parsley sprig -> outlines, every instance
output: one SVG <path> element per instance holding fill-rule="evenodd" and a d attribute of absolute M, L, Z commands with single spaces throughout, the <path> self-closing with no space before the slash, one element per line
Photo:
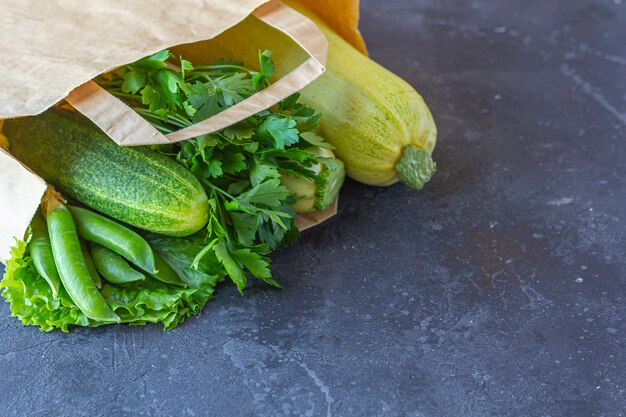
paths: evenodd
<path fill-rule="evenodd" d="M 311 108 L 299 102 L 297 93 L 273 107 L 225 129 L 175 144 L 153 147 L 170 156 L 189 169 L 203 184 L 209 197 L 211 212 L 205 235 L 206 247 L 195 257 L 192 268 L 203 262 L 211 261 L 229 275 L 241 293 L 250 275 L 279 288 L 279 283 L 272 278 L 268 253 L 292 241 L 299 235 L 294 223 L 295 213 L 290 206 L 294 201 L 289 190 L 281 183 L 281 175 L 287 173 L 298 177 L 313 178 L 315 173 L 309 168 L 317 162 L 304 148 L 319 143 L 310 143 L 311 136 L 302 134 L 316 128 L 320 116 Z M 181 57 L 177 59 L 168 51 L 164 50 L 101 77 L 97 80 L 103 87 L 126 102 L 137 112 L 163 133 L 169 133 L 206 119 L 241 101 L 268 86 L 275 69 L 270 51 L 259 51 L 259 68 L 255 70 L 247 68 L 240 62 L 221 60 L 211 65 L 194 65 Z"/>

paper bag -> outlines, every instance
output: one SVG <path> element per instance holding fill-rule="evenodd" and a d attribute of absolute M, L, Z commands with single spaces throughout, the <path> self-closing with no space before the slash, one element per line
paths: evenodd
<path fill-rule="evenodd" d="M 95 123 L 117 143 L 124 146 L 165 143 L 183 140 L 221 129 L 269 107 L 304 87 L 324 72 L 327 41 L 312 22 L 276 0 L 203 0 L 177 0 L 175 8 L 168 2 L 110 0 L 95 2 L 85 2 L 78 0 L 49 1 L 39 0 L 8 0 L 0 10 L 0 21 L 3 25 L 3 36 L 0 40 L 0 56 L 13 56 L 13 60 L 0 60 L 0 119 L 38 114 L 64 98 Z M 235 26 L 249 15 L 291 38 L 308 55 L 308 59 L 266 89 L 209 119 L 168 135 L 163 135 L 124 104 L 90 80 L 100 74 L 164 49 L 214 38 L 227 29 Z M 0 255 L 0 261 L 6 260 L 16 237 L 22 240 L 45 188 L 45 182 L 22 166 L 6 152 L 0 152 Z M 358 1 L 344 0 L 332 2 L 334 8 L 346 12 L 345 25 L 334 15 L 329 20 L 357 46 L 364 49 L 356 28 Z M 300 230 L 315 225 L 336 213 L 335 205 L 322 213 L 314 213 L 295 219 Z M 317 2 L 304 0 L 314 8 Z"/>

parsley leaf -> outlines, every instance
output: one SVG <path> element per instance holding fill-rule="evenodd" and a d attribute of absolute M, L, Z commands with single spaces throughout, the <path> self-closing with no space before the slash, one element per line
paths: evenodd
<path fill-rule="evenodd" d="M 273 208 L 279 207 L 286 198 L 290 195 L 290 191 L 285 186 L 281 184 L 279 179 L 269 179 L 259 184 L 253 188 L 238 196 L 238 200 L 244 200 L 253 204 L 259 204 Z"/>
<path fill-rule="evenodd" d="M 272 52 L 268 50 L 262 51 L 264 52 L 259 51 L 260 71 L 254 74 L 252 78 L 252 86 L 254 90 L 257 90 L 270 84 L 268 79 L 272 76 L 275 70 L 275 67 L 272 60 Z"/>
<path fill-rule="evenodd" d="M 224 267 L 231 280 L 235 283 L 240 293 L 242 293 L 246 282 L 246 274 L 238 262 L 230 254 L 224 242 L 220 240 L 212 248 L 218 260 Z"/>
<path fill-rule="evenodd" d="M 270 143 L 274 148 L 283 149 L 288 146 L 297 143 L 299 139 L 299 132 L 296 128 L 296 121 L 288 117 L 266 117 L 257 128 L 256 133 L 259 138 Z"/>
<path fill-rule="evenodd" d="M 325 142 L 323 138 L 312 132 L 307 131 L 300 134 L 301 139 L 302 139 L 311 145 L 323 148 L 332 150 L 336 148 L 329 143 Z"/>
<path fill-rule="evenodd" d="M 280 178 L 280 174 L 278 168 L 275 164 L 269 164 L 264 162 L 259 159 L 261 158 L 256 158 L 251 162 L 250 176 L 250 180 L 253 187 L 255 187 L 266 179 L 273 179 Z"/>
<path fill-rule="evenodd" d="M 146 83 L 146 71 L 140 68 L 128 72 L 124 75 L 123 79 L 124 81 L 122 85 L 122 92 L 127 93 L 137 93 L 140 89 L 144 87 Z"/>
<path fill-rule="evenodd" d="M 247 165 L 245 161 L 246 159 L 243 153 L 236 152 L 223 153 L 222 166 L 223 172 L 228 174 L 232 174 L 237 173 L 246 169 Z"/>
<path fill-rule="evenodd" d="M 234 226 L 237 238 L 242 245 L 248 247 L 253 246 L 256 235 L 257 216 L 249 213 L 231 212 L 230 216 Z"/>

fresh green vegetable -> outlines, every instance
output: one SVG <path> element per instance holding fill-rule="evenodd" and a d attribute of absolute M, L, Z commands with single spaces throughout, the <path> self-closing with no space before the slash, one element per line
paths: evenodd
<path fill-rule="evenodd" d="M 305 149 L 311 146 L 303 134 L 316 128 L 320 116 L 313 109 L 298 102 L 297 94 L 275 106 L 221 131 L 175 144 L 152 147 L 175 159 L 190 170 L 203 185 L 209 197 L 210 213 L 205 235 L 206 245 L 194 261 L 195 266 L 204 256 L 214 256 L 242 292 L 249 274 L 274 286 L 279 284 L 271 277 L 268 254 L 273 250 L 292 241 L 298 232 L 294 224 L 295 211 L 289 206 L 295 202 L 289 189 L 281 183 L 281 175 L 292 175 L 302 178 L 315 179 L 317 158 Z M 259 52 L 259 71 L 250 70 L 240 63 L 221 61 L 213 65 L 196 65 L 182 59 L 174 61 L 169 51 L 162 51 L 119 69 L 97 80 L 104 88 L 124 101 L 161 131 L 168 133 L 201 121 L 246 98 L 268 85 L 274 70 L 271 51 Z M 180 67 L 181 71 L 173 70 L 168 62 Z M 327 203 L 331 198 L 331 193 L 325 199 Z"/>
<path fill-rule="evenodd" d="M 326 73 L 301 91 L 304 103 L 315 106 L 326 115 L 320 122 L 319 132 L 336 148 L 335 153 L 346 165 L 348 176 L 366 184 L 384 186 L 399 181 L 413 188 L 421 189 L 436 171 L 431 155 L 436 142 L 437 130 L 430 111 L 422 98 L 413 87 L 399 77 L 370 59 L 358 51 L 326 25 L 322 20 L 307 9 L 292 2 L 288 3 L 313 20 L 324 33 L 329 42 Z"/>
<path fill-rule="evenodd" d="M 83 239 L 92 242 L 97 243 L 122 256 L 142 269 L 153 273 L 156 271 L 153 251 L 147 241 L 135 232 L 113 221 L 91 211 L 80 207 L 70 206 L 70 210 L 75 220 L 79 236 Z"/>
<path fill-rule="evenodd" d="M 339 160 L 334 158 L 334 154 L 330 149 L 314 146 L 305 150 L 316 157 L 317 162 L 312 168 L 316 175 L 313 179 L 304 177 L 297 177 L 288 173 L 283 175 L 281 181 L 291 192 L 296 199 L 296 203 L 292 206 L 296 212 L 303 213 L 310 212 L 316 210 L 322 211 L 328 208 L 336 200 L 345 177 L 345 173 L 343 163 Z"/>
<path fill-rule="evenodd" d="M 81 244 L 81 249 L 85 262 L 93 281 L 96 286 L 96 288 L 101 289 L 103 284 L 99 273 L 95 265 L 86 243 L 83 241 Z"/>
<path fill-rule="evenodd" d="M 196 269 L 188 268 L 191 262 L 204 245 L 200 236 L 189 238 L 181 238 L 151 235 L 150 242 L 155 251 L 167 260 L 188 285 L 188 289 L 167 285 L 155 280 L 146 280 L 119 286 L 105 283 L 101 292 L 123 323 L 137 324 L 162 323 L 166 331 L 172 329 L 185 319 L 197 313 L 212 296 L 216 284 L 225 278 L 219 263 L 214 257 L 208 256 L 201 260 Z M 0 284 L 3 289 L 2 296 L 10 303 L 11 313 L 25 324 L 39 326 L 42 331 L 50 331 L 56 328 L 66 331 L 73 325 L 96 327 L 109 323 L 89 319 L 72 300 L 65 289 L 61 285 L 58 299 L 54 299 L 49 285 L 36 271 L 31 257 L 24 242 L 18 242 L 12 251 L 12 257 L 7 261 L 5 274 Z"/>
<path fill-rule="evenodd" d="M 188 285 L 183 281 L 181 279 L 173 268 L 169 266 L 165 260 L 162 257 L 155 253 L 154 255 L 155 261 L 155 265 L 158 272 L 149 274 L 156 279 L 167 284 L 185 287 Z"/>
<path fill-rule="evenodd" d="M 49 199 L 47 206 L 47 222 L 53 255 L 63 286 L 77 307 L 90 319 L 105 322 L 120 322 L 120 318 L 113 311 L 96 287 L 85 263 L 75 225 L 70 210 L 62 203 L 55 199 Z"/>
<path fill-rule="evenodd" d="M 145 280 L 146 277 L 141 272 L 137 271 L 130 266 L 123 257 L 109 249 L 96 243 L 91 242 L 90 249 L 94 263 L 99 273 L 109 282 L 113 284 L 125 284 L 138 281 Z"/>
<path fill-rule="evenodd" d="M 12 154 L 65 195 L 112 217 L 139 228 L 169 235 L 189 235 L 197 231 L 207 224 L 209 207 L 206 192 L 190 172 L 165 156 L 146 148 L 122 148 L 111 140 L 85 117 L 68 110 L 53 108 L 37 116 L 6 120 L 3 126 L 3 132 L 9 140 Z"/>
<path fill-rule="evenodd" d="M 55 263 L 47 226 L 39 210 L 35 215 L 31 223 L 32 236 L 29 245 L 29 249 L 34 266 L 39 275 L 44 278 L 49 285 L 54 299 L 58 297 L 59 289 L 61 282 Z"/>

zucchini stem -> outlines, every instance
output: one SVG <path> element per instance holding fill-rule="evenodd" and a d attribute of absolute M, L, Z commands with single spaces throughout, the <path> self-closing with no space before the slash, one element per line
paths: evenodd
<path fill-rule="evenodd" d="M 422 189 L 425 183 L 429 181 L 435 172 L 436 168 L 435 162 L 433 161 L 429 152 L 414 145 L 407 145 L 404 150 L 400 159 L 395 166 L 396 172 L 400 181 L 411 188 L 418 189 Z"/>

